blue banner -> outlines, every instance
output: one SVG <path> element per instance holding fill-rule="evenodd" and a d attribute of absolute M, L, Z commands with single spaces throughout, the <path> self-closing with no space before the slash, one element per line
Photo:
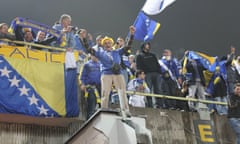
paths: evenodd
<path fill-rule="evenodd" d="M 138 15 L 134 24 L 135 28 L 136 28 L 136 31 L 134 35 L 134 39 L 142 41 L 148 41 L 152 40 L 154 36 L 160 27 L 160 23 L 157 22 L 151 19 L 147 16 L 141 11 L 140 11 Z"/>

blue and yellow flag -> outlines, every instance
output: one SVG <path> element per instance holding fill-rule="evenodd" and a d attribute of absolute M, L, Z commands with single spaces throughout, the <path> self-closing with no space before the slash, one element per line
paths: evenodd
<path fill-rule="evenodd" d="M 48 62 L 32 59 L 8 57 L 2 56 L 0 54 L 0 113 L 8 113 L 21 114 L 33 116 L 46 117 L 73 117 L 78 116 L 79 112 L 77 93 L 76 70 L 65 70 L 64 63 Z"/>
<path fill-rule="evenodd" d="M 151 19 L 147 16 L 141 11 L 140 11 L 138 15 L 134 24 L 134 25 L 136 29 L 136 31 L 134 35 L 134 39 L 142 41 L 147 41 L 152 40 L 154 36 L 160 27 L 160 23 L 157 22 Z"/>
<path fill-rule="evenodd" d="M 208 71 L 213 72 L 215 71 L 216 67 L 218 64 L 218 58 L 216 57 L 209 56 L 205 54 L 200 52 L 190 51 L 189 51 L 187 55 L 187 58 L 190 59 L 198 60 Z"/>

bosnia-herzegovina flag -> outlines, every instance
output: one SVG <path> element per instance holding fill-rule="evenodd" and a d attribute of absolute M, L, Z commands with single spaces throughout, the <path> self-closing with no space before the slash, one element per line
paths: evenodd
<path fill-rule="evenodd" d="M 157 22 L 151 19 L 147 16 L 141 11 L 140 11 L 134 23 L 134 26 L 136 29 L 134 36 L 134 39 L 142 41 L 147 41 L 152 40 L 154 36 L 160 27 L 160 23 Z"/>
<path fill-rule="evenodd" d="M 72 70 L 66 71 L 63 63 L 49 63 L 28 59 L 19 59 L 0 56 L 0 113 L 6 113 L 23 114 L 32 116 L 49 117 L 73 117 L 78 116 L 79 112 L 77 93 L 76 71 Z"/>
<path fill-rule="evenodd" d="M 218 57 L 215 57 L 209 56 L 203 53 L 199 52 L 189 51 L 187 55 L 187 58 L 190 59 L 194 59 L 199 61 L 208 71 L 213 72 L 215 71 L 216 67 L 217 65 L 218 67 Z"/>

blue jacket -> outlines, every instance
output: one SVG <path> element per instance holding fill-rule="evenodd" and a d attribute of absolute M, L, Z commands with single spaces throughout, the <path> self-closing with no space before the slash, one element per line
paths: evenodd
<path fill-rule="evenodd" d="M 100 80 L 101 75 L 100 68 L 100 62 L 95 62 L 91 60 L 88 61 L 88 62 L 84 64 L 81 76 L 81 78 L 80 78 L 83 84 L 86 85 L 100 85 L 101 81 Z"/>
<path fill-rule="evenodd" d="M 102 65 L 101 64 L 101 68 L 102 74 L 113 74 L 113 73 L 111 69 L 112 66 L 114 62 L 118 64 L 122 63 L 121 62 L 121 57 L 124 53 L 124 48 L 120 48 L 115 50 L 113 50 L 109 52 L 106 51 L 101 48 L 100 48 L 96 51 L 95 52 L 95 56 L 100 60 Z"/>
<path fill-rule="evenodd" d="M 178 64 L 176 59 L 172 59 L 168 61 L 167 60 L 162 58 L 161 60 L 168 68 L 172 73 L 175 78 L 178 79 L 180 76 L 179 71 Z M 163 74 L 167 72 L 163 67 L 161 67 L 161 71 Z"/>
<path fill-rule="evenodd" d="M 87 53 L 87 48 L 85 48 L 85 47 L 82 42 L 82 40 L 81 42 L 78 34 L 75 34 L 74 37 L 75 42 L 76 46 L 75 45 L 76 50 L 81 50 L 85 53 Z M 92 41 L 88 41 L 88 43 L 89 47 L 93 47 L 94 46 L 94 42 Z M 87 56 L 83 55 L 79 55 L 80 60 L 81 59 L 83 59 Z"/>
<path fill-rule="evenodd" d="M 68 47 L 75 49 L 76 43 L 75 44 L 74 33 L 72 32 L 67 32 L 66 35 L 66 46 L 63 47 L 66 48 L 70 48 Z M 54 25 L 53 28 L 60 31 L 64 28 L 63 27 L 61 24 L 56 24 L 58 25 Z M 60 47 L 59 46 L 61 45 L 58 43 L 54 43 L 56 42 L 52 43 L 52 45 Z"/>

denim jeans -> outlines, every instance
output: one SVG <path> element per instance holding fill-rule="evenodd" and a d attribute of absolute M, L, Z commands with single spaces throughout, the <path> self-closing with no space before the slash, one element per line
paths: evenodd
<path fill-rule="evenodd" d="M 151 73 L 146 73 L 145 82 L 146 80 L 147 85 L 151 92 L 153 92 L 155 94 L 161 94 L 161 77 L 159 73 L 157 72 L 149 72 Z M 147 99 L 147 105 L 145 106 L 150 107 L 154 107 L 153 98 L 151 97 L 146 97 Z M 157 98 L 156 99 L 156 105 L 160 107 L 162 107 L 161 104 L 163 103 L 162 100 L 163 99 Z"/>
<path fill-rule="evenodd" d="M 228 109 L 229 108 L 225 105 L 213 104 L 208 104 L 208 107 L 210 111 L 213 110 L 214 110 L 220 115 L 227 115 Z M 206 99 L 219 102 L 227 102 L 227 97 L 226 96 L 224 97 L 214 97 L 216 98 L 209 97 Z"/>
<path fill-rule="evenodd" d="M 189 94 L 185 97 L 190 98 L 196 98 L 195 95 L 197 95 L 198 99 L 204 100 L 206 99 L 205 97 L 205 93 L 204 86 L 200 83 L 202 82 L 197 82 L 193 85 L 190 85 L 188 89 L 189 90 Z M 192 101 L 188 101 L 189 109 L 192 110 L 197 110 L 198 106 L 198 104 Z"/>
<path fill-rule="evenodd" d="M 237 143 L 235 144 L 240 144 L 240 118 L 229 118 L 229 122 L 234 131 L 235 132 L 237 141 L 236 140 Z"/>
<path fill-rule="evenodd" d="M 88 92 L 87 103 L 87 119 L 88 119 L 94 114 L 96 106 L 96 97 L 95 92 L 93 88 L 88 88 Z"/>
<path fill-rule="evenodd" d="M 216 109 L 219 115 L 227 115 L 228 111 L 228 107 L 225 105 L 216 105 Z M 226 96 L 224 97 L 218 97 L 214 98 L 215 101 L 222 102 L 226 102 L 227 104 L 227 97 Z"/>

